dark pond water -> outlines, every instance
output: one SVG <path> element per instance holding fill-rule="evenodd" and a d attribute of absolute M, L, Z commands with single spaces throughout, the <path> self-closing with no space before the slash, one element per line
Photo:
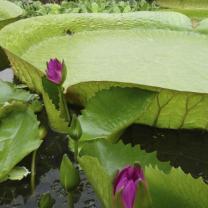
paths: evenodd
<path fill-rule="evenodd" d="M 208 146 L 208 132 L 202 131 L 193 131 L 160 129 L 139 125 L 133 125 L 127 129 L 122 136 L 122 138 L 125 143 L 140 144 L 142 148 L 148 152 L 157 151 L 158 159 L 162 161 L 170 161 L 171 165 L 175 167 L 180 166 L 185 173 L 190 173 L 195 178 L 202 176 L 206 184 L 208 181 L 208 156 L 207 152 Z M 65 136 L 48 131 L 47 137 L 38 151 L 36 165 L 37 169 L 36 182 L 36 188 L 34 194 L 31 194 L 30 181 L 30 176 L 19 182 L 12 182 L 10 181 L 0 184 L 0 208 L 36 208 L 41 194 L 49 192 L 55 200 L 54 208 L 63 208 L 67 207 L 67 196 L 59 182 L 59 171 L 58 171 L 63 154 L 67 153 L 72 160 L 73 158 L 67 147 L 67 140 Z M 81 180 L 81 184 L 75 194 L 75 208 L 100 208 L 101 206 L 93 190 L 82 171 L 80 171 Z M 13 76 L 12 71 L 9 69 L 0 73 L 0 79 L 11 81 L 13 80 Z M 20 163 L 30 169 L 31 155 L 30 155 Z M 41 112 L 40 119 L 45 120 L 45 114 Z"/>

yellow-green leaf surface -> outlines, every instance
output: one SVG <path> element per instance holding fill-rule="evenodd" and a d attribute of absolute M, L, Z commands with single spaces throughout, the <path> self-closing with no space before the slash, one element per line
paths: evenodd
<path fill-rule="evenodd" d="M 10 23 L 14 22 L 15 21 L 23 14 L 23 10 L 19 7 L 13 3 L 10 2 L 5 0 L 0 0 L 0 30 L 5 26 Z M 9 63 L 5 55 L 1 49 L 0 50 L 0 70 L 6 68 L 9 64 Z"/>
<path fill-rule="evenodd" d="M 7 178 L 7 174 L 27 155 L 38 148 L 42 142 L 39 133 L 39 123 L 33 111 L 25 106 L 21 107 L 14 104 L 10 106 L 10 112 L 9 110 L 5 116 L 5 112 L 2 116 L 1 114 L 0 121 L 0 179 Z"/>
<path fill-rule="evenodd" d="M 6 82 L 0 81 L 0 182 L 9 179 L 19 179 L 19 181 L 26 171 L 23 171 L 24 169 L 14 167 L 27 155 L 39 147 L 41 143 L 42 136 L 39 130 L 39 123 L 36 116 L 33 111 L 40 110 L 41 105 L 36 98 L 38 98 L 38 96 L 20 88 L 16 85 Z"/>
<path fill-rule="evenodd" d="M 208 1 L 206 0 L 157 0 L 160 5 L 166 7 L 170 7 L 177 8 L 181 7 L 182 8 L 190 8 L 194 9 L 199 8 L 203 9 L 204 8 L 208 8 Z"/>
<path fill-rule="evenodd" d="M 0 79 L 0 107 L 6 103 L 4 102 L 10 102 L 15 100 L 17 101 L 28 102 L 28 103 L 33 101 L 36 97 L 37 99 L 37 95 L 31 93 L 25 90 L 19 88 L 18 85 L 10 84 L 12 83 L 1 81 Z"/>
<path fill-rule="evenodd" d="M 38 101 L 39 97 L 37 94 L 33 94 L 28 91 L 25 90 L 20 88 L 20 86 L 7 82 L 1 81 L 0 79 L 0 114 L 4 113 L 5 110 L 7 110 L 7 106 L 10 104 L 19 103 L 24 103 L 31 107 L 31 110 L 32 108 L 34 112 L 39 112 L 42 108 L 42 104 Z"/>
<path fill-rule="evenodd" d="M 179 13 L 171 12 L 136 12 L 138 13 L 118 14 L 70 14 L 39 17 L 23 20 L 17 22 L 4 28 L 0 33 L 0 44 L 6 52 L 14 69 L 17 76 L 31 88 L 35 89 L 42 93 L 41 77 L 44 73 L 46 66 L 46 62 L 51 58 L 56 57 L 65 61 L 68 71 L 66 80 L 64 84 L 65 91 L 71 102 L 86 104 L 95 94 L 103 89 L 108 89 L 113 86 L 128 87 L 136 87 L 142 89 L 159 92 L 157 97 L 152 98 L 151 104 L 147 110 L 137 118 L 135 118 L 135 122 L 166 128 L 197 128 L 208 129 L 208 110 L 206 107 L 208 103 L 208 80 L 207 76 L 208 64 L 208 60 L 206 56 L 208 52 L 208 36 L 198 28 L 193 29 L 191 20 L 186 16 Z"/>
<path fill-rule="evenodd" d="M 206 0 L 157 0 L 157 1 L 162 9 L 166 9 L 174 11 L 177 11 L 187 15 L 194 19 L 202 19 L 206 17 L 208 17 L 208 1 Z"/>
<path fill-rule="evenodd" d="M 13 3 L 10 2 L 5 0 L 0 0 L 0 29 L 7 24 L 11 22 L 15 21 L 15 19 L 19 17 L 23 14 L 23 10 L 18 6 Z"/>
<path fill-rule="evenodd" d="M 150 106 L 151 100 L 158 94 L 135 88 L 122 88 L 114 87 L 109 90 L 105 90 L 101 91 L 91 98 L 82 114 L 79 118 L 81 125 L 83 134 L 80 140 L 84 141 L 102 138 L 108 139 L 112 141 L 116 141 L 119 137 L 123 130 L 132 124 L 136 119 L 140 117 L 142 113 L 148 109 L 148 102 Z"/>

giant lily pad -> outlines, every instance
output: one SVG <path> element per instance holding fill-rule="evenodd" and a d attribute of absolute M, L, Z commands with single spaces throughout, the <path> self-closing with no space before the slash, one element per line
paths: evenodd
<path fill-rule="evenodd" d="M 112 201 L 113 179 L 117 170 L 121 169 L 128 164 L 132 164 L 135 162 L 140 161 L 141 166 L 144 168 L 153 205 L 154 208 L 166 208 L 168 207 L 173 208 L 177 207 L 192 208 L 203 208 L 207 206 L 208 201 L 206 196 L 208 193 L 208 186 L 203 182 L 201 178 L 197 179 L 192 178 L 190 175 L 186 175 L 180 168 L 172 168 L 168 163 L 160 162 L 157 159 L 155 153 L 146 153 L 137 146 L 133 148 L 129 145 L 125 146 L 123 143 L 111 144 L 105 141 L 97 141 L 92 143 L 87 144 L 83 147 L 79 161 L 87 176 L 101 200 L 104 207 L 108 208 L 112 207 Z M 139 205 L 135 206 L 139 208 Z"/>
<path fill-rule="evenodd" d="M 10 2 L 5 0 L 1 0 L 0 3 L 0 29 L 1 29 L 6 25 L 15 21 L 23 14 L 23 10 L 21 8 L 14 4 Z M 2 69 L 8 66 L 8 61 L 5 55 L 1 49 L 0 50 L 0 69 Z"/>
<path fill-rule="evenodd" d="M 0 29 L 6 25 L 12 22 L 13 22 L 23 14 L 23 11 L 20 7 L 13 3 L 5 0 L 1 0 L 0 3 Z"/>
<path fill-rule="evenodd" d="M 208 61 L 206 55 L 208 51 L 208 36 L 197 29 L 193 29 L 191 20 L 187 17 L 181 14 L 172 12 L 136 12 L 138 13 L 118 14 L 72 14 L 38 17 L 19 21 L 4 28 L 0 33 L 0 44 L 4 49 L 8 56 L 17 76 L 31 88 L 35 89 L 42 93 L 41 77 L 44 73 L 48 59 L 54 57 L 65 60 L 68 71 L 66 80 L 64 84 L 65 91 L 71 102 L 77 102 L 85 105 L 96 93 L 103 89 L 108 89 L 113 86 L 128 87 L 135 87 L 146 90 L 159 92 L 158 96 L 152 98 L 151 104 L 147 110 L 134 121 L 141 123 L 166 128 L 197 128 L 208 129 L 208 95 L 207 75 Z"/>
<path fill-rule="evenodd" d="M 169 9 L 175 11 L 179 11 L 195 19 L 201 19 L 207 17 L 208 17 L 208 1 L 206 0 L 157 0 L 157 1 L 160 5 L 162 8 Z"/>
<path fill-rule="evenodd" d="M 207 0 L 196 0 L 198 1 L 194 0 L 157 0 L 160 5 L 165 7 L 180 8 L 192 8 L 194 9 L 199 8 L 203 9 L 208 8 L 208 4 Z"/>

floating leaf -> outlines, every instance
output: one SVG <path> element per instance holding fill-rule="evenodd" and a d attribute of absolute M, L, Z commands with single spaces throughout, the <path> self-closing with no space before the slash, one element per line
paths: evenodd
<path fill-rule="evenodd" d="M 0 179 L 4 179 L 17 164 L 27 155 L 38 148 L 42 142 L 39 136 L 39 123 L 33 111 L 29 107 L 28 109 L 23 103 L 21 109 L 19 104 L 13 103 L 8 107 L 11 108 L 6 111 L 3 110 L 4 114 L 1 115 L 0 120 Z"/>
<path fill-rule="evenodd" d="M 19 17 L 23 14 L 23 10 L 15 4 L 9 1 L 3 0 L 1 0 L 0 3 L 0 29 L 6 25 L 10 23 L 15 21 Z"/>
<path fill-rule="evenodd" d="M 22 167 L 17 166 L 13 168 L 8 174 L 5 178 L 1 179 L 1 182 L 8 180 L 21 180 L 25 177 L 30 174 L 30 173 L 27 168 L 23 167 Z"/>
<path fill-rule="evenodd" d="M 144 168 L 147 181 L 154 208 L 166 208 L 168 207 L 173 208 L 178 207 L 193 208 L 197 207 L 202 208 L 206 207 L 207 203 L 208 186 L 203 182 L 201 178 L 197 179 L 192 178 L 190 175 L 186 175 L 180 168 L 173 168 L 167 163 L 163 163 L 158 161 L 154 153 L 147 153 L 143 151 L 137 146 L 133 148 L 130 145 L 126 146 L 122 143 L 114 144 L 109 143 L 106 141 L 97 141 L 89 144 L 85 144 L 81 152 L 80 163 L 93 187 L 96 192 L 101 199 L 105 208 L 112 207 L 110 200 L 112 195 L 112 187 L 113 175 L 118 169 L 122 169 L 125 164 L 132 164 L 136 161 L 140 161 L 142 167 Z"/>
<path fill-rule="evenodd" d="M 8 108 L 6 106 L 12 103 L 14 104 L 16 102 L 21 104 L 22 103 L 28 104 L 30 107 L 34 112 L 38 112 L 42 110 L 42 105 L 40 101 L 39 100 L 38 101 L 39 97 L 37 94 L 33 94 L 26 90 L 22 89 L 17 85 L 12 84 L 8 82 L 4 82 L 0 80 L 0 90 L 1 88 L 0 95 L 0 114 Z"/>
<path fill-rule="evenodd" d="M 208 111 L 206 107 L 208 103 L 207 66 L 208 64 L 206 55 L 208 51 L 208 37 L 197 28 L 193 29 L 191 20 L 184 15 L 172 12 L 137 12 L 139 13 L 117 14 L 75 14 L 57 15 L 55 19 L 51 16 L 39 17 L 27 20 L 20 21 L 3 29 L 0 33 L 0 44 L 6 52 L 18 77 L 30 87 L 42 93 L 40 78 L 43 75 L 46 61 L 53 56 L 65 61 L 68 72 L 64 85 L 65 91 L 68 97 L 71 102 L 80 103 L 84 105 L 99 91 L 104 89 L 108 89 L 113 86 L 128 87 L 135 87 L 146 90 L 159 92 L 158 96 L 153 98 L 148 109 L 140 117 L 135 118 L 134 122 L 165 128 L 171 128 L 176 129 L 180 128 L 191 129 L 193 128 L 208 129 Z M 59 125 L 56 129 L 60 128 L 63 133 L 65 130 L 60 123 L 53 114 L 52 106 L 47 115 L 52 118 L 54 124 Z M 33 35 L 38 33 L 38 37 Z"/>
<path fill-rule="evenodd" d="M 90 140 L 100 138 L 107 138 L 116 141 L 124 129 L 131 125 L 137 118 L 141 116 L 144 111 L 148 109 L 148 103 L 150 104 L 151 99 L 155 97 L 156 93 L 149 92 L 144 90 L 140 90 L 136 88 L 120 88 L 116 87 L 108 90 L 104 90 L 99 92 L 92 98 L 90 100 L 85 109 L 79 119 L 82 127 L 83 135 L 80 140 L 83 141 Z"/>
<path fill-rule="evenodd" d="M 31 94 L 30 92 L 19 88 L 18 85 L 15 85 L 8 82 L 4 82 L 0 80 L 0 90 L 1 88 L 0 95 L 0 106 L 1 106 L 6 102 L 10 102 L 15 100 L 17 101 L 21 101 L 26 103 L 30 103 L 34 101 L 34 100 L 38 98 L 38 95 L 34 94 Z"/>
<path fill-rule="evenodd" d="M 192 8 L 196 9 L 199 8 L 203 9 L 208 8 L 208 4 L 207 0 L 196 0 L 198 1 L 194 0 L 157 0 L 160 5 L 165 7 L 180 8 Z"/>
<path fill-rule="evenodd" d="M 208 1 L 206 0 L 157 0 L 157 1 L 161 7 L 175 11 L 177 11 L 183 13 L 192 18 L 197 19 L 201 19 L 207 17 L 208 17 Z"/>
<path fill-rule="evenodd" d="M 1 0 L 0 3 L 0 30 L 6 25 L 15 21 L 23 14 L 23 10 L 21 8 L 14 4 L 9 1 L 3 0 Z M 5 68 L 9 66 L 9 63 L 7 58 L 1 49 L 0 47 L 0 70 Z"/>

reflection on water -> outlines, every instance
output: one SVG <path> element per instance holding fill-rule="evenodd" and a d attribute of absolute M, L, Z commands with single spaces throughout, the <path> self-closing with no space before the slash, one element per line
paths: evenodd
<path fill-rule="evenodd" d="M 177 130 L 159 129 L 146 126 L 134 125 L 128 128 L 122 137 L 125 143 L 140 144 L 142 148 L 148 152 L 152 152 L 156 150 L 158 159 L 162 161 L 170 161 L 170 164 L 175 167 L 179 167 L 180 166 L 185 173 L 189 173 L 196 178 L 202 176 L 205 181 L 208 182 L 208 152 L 207 154 L 208 146 L 208 132 L 197 130 Z"/>
<path fill-rule="evenodd" d="M 13 72 L 11 68 L 7 68 L 9 69 L 6 69 L 2 71 L 0 71 L 0 79 L 6 81 L 12 82 L 14 77 Z"/>

